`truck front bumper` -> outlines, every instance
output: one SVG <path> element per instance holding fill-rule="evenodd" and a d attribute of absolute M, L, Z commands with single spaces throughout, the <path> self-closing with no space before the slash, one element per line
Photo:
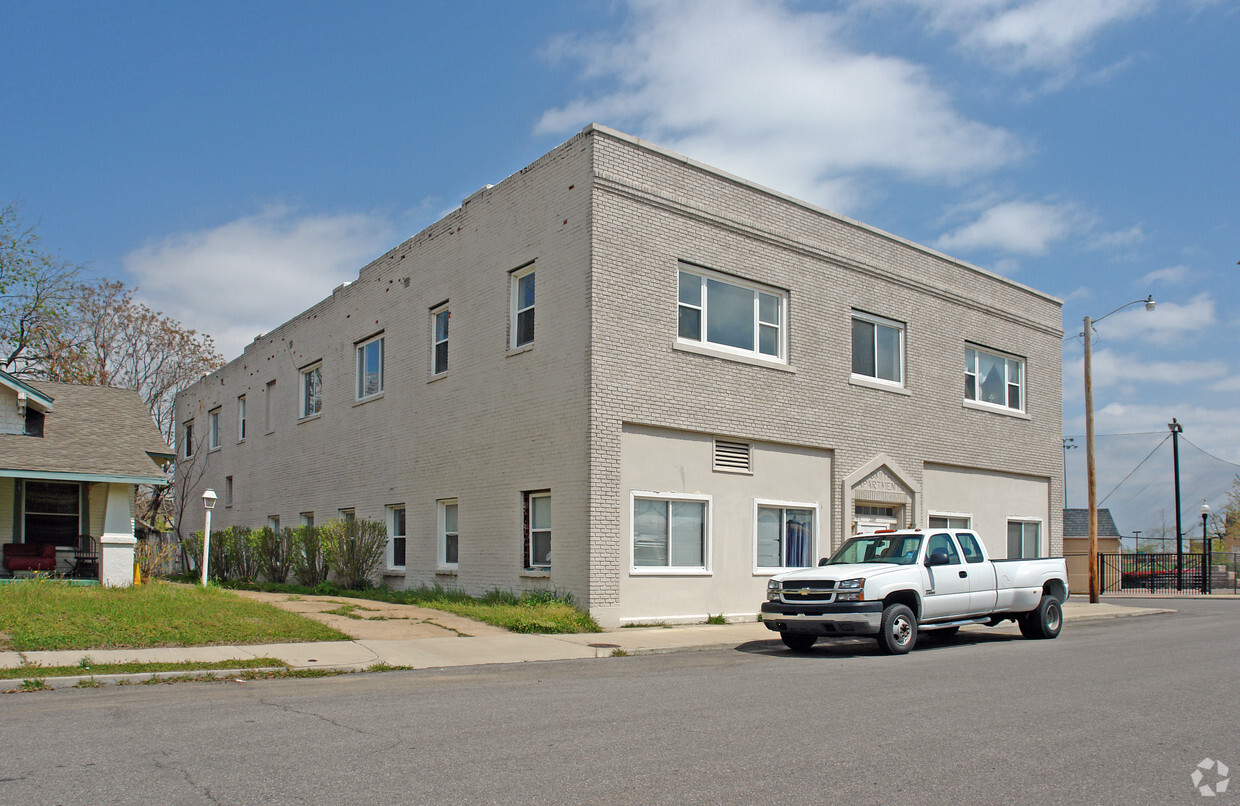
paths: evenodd
<path fill-rule="evenodd" d="M 822 605 L 789 604 L 769 601 L 762 604 L 761 609 L 763 623 L 772 631 L 826 636 L 837 635 L 876 635 L 880 630 L 883 606 L 882 602 L 837 603 Z"/>

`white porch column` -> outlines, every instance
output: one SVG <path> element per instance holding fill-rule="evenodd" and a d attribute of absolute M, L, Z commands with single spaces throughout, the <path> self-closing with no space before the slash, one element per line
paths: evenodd
<path fill-rule="evenodd" d="M 133 568 L 136 539 L 134 535 L 134 503 L 135 485 L 110 483 L 108 487 L 103 534 L 100 539 L 101 564 L 101 583 L 108 586 L 127 587 L 132 585 L 134 576 Z"/>

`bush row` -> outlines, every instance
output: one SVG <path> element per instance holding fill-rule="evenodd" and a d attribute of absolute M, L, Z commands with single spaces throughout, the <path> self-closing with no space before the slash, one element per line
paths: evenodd
<path fill-rule="evenodd" d="M 279 529 L 234 527 L 211 532 L 208 572 L 210 579 L 217 582 L 256 582 L 261 579 L 275 583 L 295 582 L 311 588 L 332 579 L 346 589 L 361 590 L 372 583 L 384 561 L 388 538 L 386 526 L 380 521 L 361 519 L 357 520 L 333 520 L 320 525 Z M 190 563 L 201 572 L 203 532 L 197 532 L 182 543 Z"/>

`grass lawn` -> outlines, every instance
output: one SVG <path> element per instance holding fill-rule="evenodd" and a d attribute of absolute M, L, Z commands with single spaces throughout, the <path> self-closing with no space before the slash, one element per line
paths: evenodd
<path fill-rule="evenodd" d="M 0 586 L 0 650 L 25 651 L 221 645 L 348 640 L 347 635 L 312 620 L 217 589 L 155 582 L 132 588 L 80 587 L 48 580 L 37 580 L 26 583 Z"/>

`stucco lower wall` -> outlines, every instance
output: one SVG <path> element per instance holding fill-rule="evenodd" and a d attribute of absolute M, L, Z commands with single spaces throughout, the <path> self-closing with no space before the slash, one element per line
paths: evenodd
<path fill-rule="evenodd" d="M 923 476 L 924 508 L 926 523 L 931 515 L 968 516 L 971 520 L 971 526 L 983 540 L 989 555 L 998 558 L 1008 557 L 1007 526 L 1009 519 L 1036 520 L 1042 524 L 1040 555 L 1053 556 L 1062 553 L 1062 539 L 1058 532 L 1061 519 L 1052 521 L 1050 505 L 1051 481 L 1047 479 L 976 469 L 938 466 L 926 464 Z"/>
<path fill-rule="evenodd" d="M 710 435 L 629 425 L 623 426 L 620 498 L 623 569 L 620 582 L 618 608 L 591 610 L 601 622 L 610 625 L 648 621 L 702 621 L 709 615 L 724 615 L 733 619 L 755 618 L 764 596 L 767 580 L 777 569 L 755 569 L 755 509 L 759 501 L 816 507 L 818 511 L 813 557 L 815 561 L 830 547 L 829 523 L 832 456 L 829 451 L 770 443 L 752 442 L 752 474 L 717 471 L 713 469 L 714 436 Z M 708 571 L 692 573 L 652 573 L 650 569 L 634 569 L 632 555 L 633 492 L 709 495 Z"/>

